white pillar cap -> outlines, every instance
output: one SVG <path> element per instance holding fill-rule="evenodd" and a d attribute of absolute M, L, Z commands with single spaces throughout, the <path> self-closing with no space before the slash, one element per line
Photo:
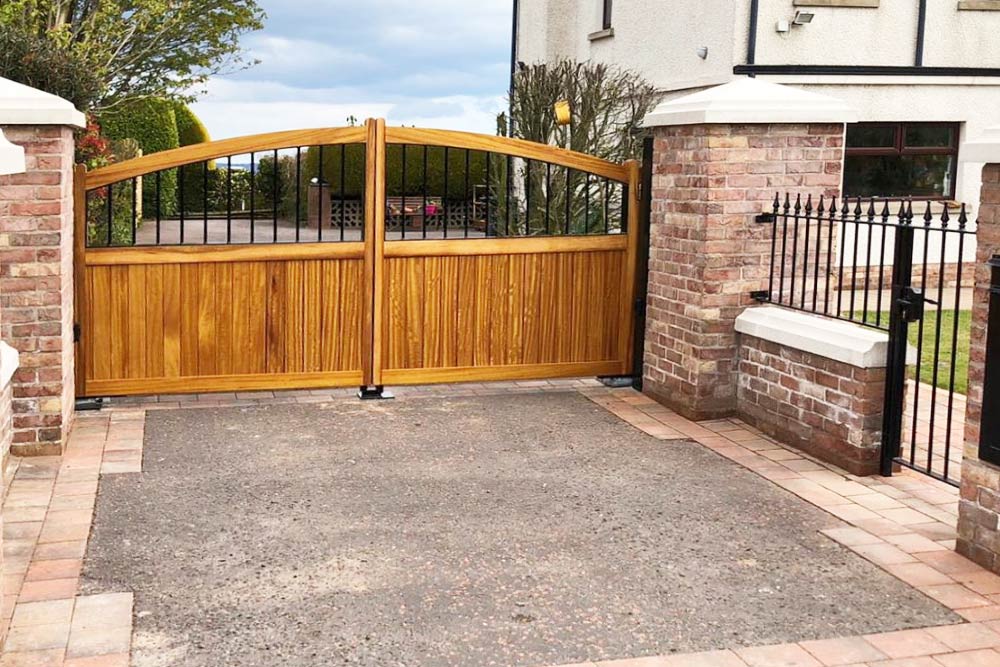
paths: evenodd
<path fill-rule="evenodd" d="M 1000 125 L 988 128 L 974 141 L 966 142 L 961 146 L 959 154 L 961 162 L 984 163 L 1000 163 Z"/>
<path fill-rule="evenodd" d="M 79 111 L 68 101 L 55 95 L 0 77 L 0 126 L 9 125 L 60 125 L 82 128 L 86 125 L 84 114 Z"/>
<path fill-rule="evenodd" d="M 4 135 L 2 129 L 0 129 L 0 176 L 5 175 L 22 173 L 26 170 L 25 155 L 23 147 L 14 144 L 8 141 Z"/>
<path fill-rule="evenodd" d="M 790 86 L 764 81 L 758 78 L 739 78 L 731 82 L 661 103 L 644 119 L 643 127 L 652 127 L 703 124 L 843 123 L 858 122 L 858 111 L 840 99 Z"/>

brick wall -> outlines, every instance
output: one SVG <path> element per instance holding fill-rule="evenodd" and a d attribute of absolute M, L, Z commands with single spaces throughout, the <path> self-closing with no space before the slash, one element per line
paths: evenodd
<path fill-rule="evenodd" d="M 979 460 L 978 453 L 982 407 L 990 275 L 990 270 L 986 263 L 991 256 L 1000 253 L 1000 164 L 990 164 L 984 169 L 977 241 L 977 256 L 971 332 L 971 346 L 964 454 L 959 512 L 957 551 L 985 567 L 1000 573 L 1000 529 L 997 524 L 1000 513 L 1000 468 Z"/>
<path fill-rule="evenodd" d="M 733 414 L 736 404 L 737 344 L 733 321 L 750 302 L 749 291 L 767 288 L 770 259 L 770 226 L 753 223 L 754 216 L 770 209 L 777 190 L 837 196 L 842 183 L 843 124 L 790 124 L 756 125 L 716 124 L 662 127 L 654 129 L 654 166 L 652 198 L 650 266 L 644 370 L 644 391 L 690 418 L 701 419 Z"/>
<path fill-rule="evenodd" d="M 74 401 L 72 324 L 73 320 L 73 226 L 72 183 L 74 140 L 71 128 L 55 126 L 7 126 L 2 129 L 9 140 L 26 148 L 27 173 L 0 177 L 0 306 L 3 312 L 0 337 L 21 352 L 21 366 L 13 378 L 13 451 L 18 454 L 59 454 L 73 414 Z"/>
<path fill-rule="evenodd" d="M 745 420 L 771 436 L 858 475 L 869 475 L 878 473 L 880 435 L 882 423 L 885 368 L 862 368 L 745 334 L 740 336 L 738 396 L 738 414 Z"/>

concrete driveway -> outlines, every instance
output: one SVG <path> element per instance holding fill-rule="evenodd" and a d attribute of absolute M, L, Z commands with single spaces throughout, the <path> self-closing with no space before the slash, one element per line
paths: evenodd
<path fill-rule="evenodd" d="M 660 441 L 634 429 L 576 392 L 544 394 L 417 398 L 381 403 L 349 402 L 154 411 L 147 413 L 142 474 L 103 476 L 81 584 L 84 592 L 134 591 L 135 599 L 134 666 L 467 665 L 537 666 L 818 639 L 957 622 L 959 618 L 926 596 L 817 532 L 844 523 L 692 441 Z"/>

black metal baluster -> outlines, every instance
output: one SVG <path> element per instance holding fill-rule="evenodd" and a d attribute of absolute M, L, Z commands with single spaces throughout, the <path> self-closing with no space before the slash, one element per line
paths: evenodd
<path fill-rule="evenodd" d="M 426 240 L 428 222 L 427 218 L 428 202 L 428 183 L 427 179 L 428 161 L 428 146 L 424 144 L 422 155 L 423 164 L 422 177 L 422 238 Z"/>
<path fill-rule="evenodd" d="M 945 267 L 949 216 L 946 203 L 941 218 L 940 234 L 941 238 L 941 245 L 938 280 L 933 365 L 931 389 L 931 401 L 928 434 L 928 472 L 932 472 L 932 459 L 934 440 L 940 360 L 942 320 L 943 316 L 943 291 L 945 276 Z M 930 203 L 928 202 L 925 217 L 929 236 L 932 217 Z M 955 319 L 958 319 L 958 312 L 955 310 Z M 954 356 L 950 362 L 954 364 Z"/>
<path fill-rule="evenodd" d="M 401 149 L 402 153 L 401 160 L 401 174 L 402 184 L 401 201 L 400 238 L 405 241 L 406 235 L 406 223 L 407 219 L 406 210 L 407 178 L 407 144 L 401 144 Z"/>
<path fill-rule="evenodd" d="M 874 204 L 874 200 L 870 200 L 867 215 L 867 222 L 868 232 L 866 250 L 866 255 L 864 285 L 865 292 L 864 293 L 862 309 L 863 310 L 862 323 L 868 324 L 869 295 L 871 278 L 870 274 L 872 269 L 871 265 L 872 245 L 874 221 L 876 213 Z"/>
<path fill-rule="evenodd" d="M 803 252 L 803 265 L 802 288 L 800 306 L 804 311 L 807 297 L 808 279 L 808 265 L 810 254 L 810 225 L 813 209 L 811 194 L 809 194 L 804 208 L 805 218 L 805 234 Z"/>
<path fill-rule="evenodd" d="M 490 152 L 485 152 L 485 167 L 486 179 L 485 224 L 486 228 L 485 232 L 487 237 L 491 236 L 492 223 L 490 214 L 491 210 L 490 204 L 492 197 L 491 164 Z M 468 229 L 465 234 L 468 235 Z"/>
<path fill-rule="evenodd" d="M 156 237 L 156 245 L 161 245 L 161 171 L 157 171 L 155 174 L 155 197 Z"/>
<path fill-rule="evenodd" d="M 300 218 L 301 196 L 301 146 L 296 146 L 295 189 L 295 239 L 296 243 L 300 242 Z"/>
<path fill-rule="evenodd" d="M 324 166 L 323 145 L 317 146 L 318 162 L 316 181 L 317 235 L 317 241 L 322 243 L 324 222 L 323 218 L 324 206 Z M 328 190 L 326 196 L 326 205 L 332 207 L 332 201 Z M 341 197 L 341 209 L 344 205 L 342 194 Z M 332 210 L 331 212 L 331 221 L 332 219 Z M 344 172 L 342 168 L 341 174 Z"/>
<path fill-rule="evenodd" d="M 250 206 L 250 244 L 255 243 L 255 229 L 256 225 L 255 210 L 256 182 L 255 159 L 255 153 L 251 151 L 250 176 L 250 186 L 249 190 Z"/>
<path fill-rule="evenodd" d="M 208 243 L 208 161 L 203 161 L 202 177 L 203 213 L 203 245 Z"/>
<path fill-rule="evenodd" d="M 279 167 L 278 160 L 278 152 L 276 148 L 273 152 L 273 157 L 272 194 L 272 204 L 273 208 L 272 217 L 272 224 L 273 232 L 272 243 L 277 243 L 278 237 L 278 184 L 279 186 L 278 171 Z"/>
<path fill-rule="evenodd" d="M 790 285 L 788 306 L 794 308 L 796 272 L 796 264 L 798 257 L 798 245 L 800 214 L 802 210 L 801 195 L 798 193 L 793 210 L 793 232 L 790 274 Z"/>
<path fill-rule="evenodd" d="M 823 224 L 825 217 L 825 197 L 821 193 L 816 215 L 817 228 L 816 237 L 816 245 L 814 263 L 813 288 L 812 312 L 818 312 L 819 275 L 821 258 L 822 238 Z"/>
<path fill-rule="evenodd" d="M 949 396 L 947 410 L 944 463 L 943 475 L 945 480 L 949 480 L 951 438 L 953 423 L 956 371 L 961 309 L 962 274 L 964 259 L 964 241 L 968 219 L 965 204 L 962 205 L 958 221 L 958 252 L 953 326 L 952 330 L 951 363 L 949 378 Z"/>
<path fill-rule="evenodd" d="M 106 245 L 110 248 L 113 244 L 113 190 L 114 184 L 109 184 L 106 188 L 106 196 L 107 200 L 106 209 L 107 226 L 106 239 Z"/>
<path fill-rule="evenodd" d="M 848 199 L 844 196 L 838 220 L 841 232 L 838 245 L 840 252 L 837 305 L 836 317 L 842 317 L 843 309 L 842 301 L 845 286 L 844 281 L 844 271 L 845 265 L 847 220 L 850 209 Z"/>
<path fill-rule="evenodd" d="M 851 293 L 850 300 L 850 314 L 849 319 L 854 321 L 856 316 L 856 303 L 858 260 L 859 241 L 860 231 L 860 219 L 863 212 L 860 197 L 857 197 L 856 204 L 853 215 L 854 229 L 853 242 L 852 265 Z"/>
<path fill-rule="evenodd" d="M 781 207 L 779 193 L 776 192 L 775 199 L 772 206 L 773 210 L 771 252 L 769 268 L 768 291 L 768 300 L 773 299 L 774 291 L 774 280 L 777 240 L 777 228 L 779 211 Z"/>
<path fill-rule="evenodd" d="M 339 237 L 340 241 L 345 241 L 346 227 L 346 144 L 340 144 L 340 179 L 339 188 L 340 210 Z M 332 202 L 328 202 L 328 205 L 332 206 Z"/>
<path fill-rule="evenodd" d="M 833 272 L 833 249 L 835 241 L 839 247 L 843 245 L 842 240 L 836 234 L 836 225 L 838 209 L 837 198 L 835 195 L 831 200 L 831 205 L 828 213 L 829 225 L 829 240 L 827 248 L 827 261 L 825 285 L 824 314 L 829 315 L 831 296 L 830 292 L 831 282 L 831 276 Z"/>
<path fill-rule="evenodd" d="M 441 200 L 443 216 L 443 238 L 448 239 L 449 215 L 448 199 L 450 191 L 449 168 L 449 146 L 444 147 L 444 194 Z"/>
<path fill-rule="evenodd" d="M 566 182 L 565 205 L 564 235 L 569 235 L 571 227 L 570 223 L 572 211 L 571 206 L 572 183 L 571 174 L 572 170 L 568 167 L 566 167 Z"/>
<path fill-rule="evenodd" d="M 511 217 L 513 213 L 513 204 L 512 200 L 513 196 L 513 158 L 508 155 L 506 163 L 506 192 L 507 200 L 505 226 L 505 236 L 509 238 L 511 227 Z"/>
<path fill-rule="evenodd" d="M 551 163 L 546 162 L 545 204 L 545 235 L 547 236 L 551 235 Z"/>
<path fill-rule="evenodd" d="M 131 203 L 132 207 L 131 216 L 131 245 L 136 246 L 138 208 L 137 195 L 138 182 L 136 177 L 133 177 L 131 181 Z"/>
<path fill-rule="evenodd" d="M 227 202 L 226 206 L 227 214 L 227 244 L 232 244 L 232 156 L 227 156 L 227 191 L 226 198 Z"/>
<path fill-rule="evenodd" d="M 917 323 L 918 328 L 917 341 L 916 366 L 914 373 L 914 394 L 912 406 L 913 410 L 911 436 L 911 448 L 910 465 L 916 465 L 916 450 L 919 403 L 923 360 L 923 346 L 924 320 L 922 316 Z M 921 267 L 921 295 L 926 294 L 926 286 L 930 220 L 925 217 L 922 266 Z M 909 201 L 907 209 L 907 216 L 912 225 L 913 220 L 912 201 Z"/>
<path fill-rule="evenodd" d="M 185 239 L 185 188 L 183 187 L 184 181 L 184 165 L 180 165 L 178 168 L 178 181 L 180 185 L 179 190 L 179 243 L 184 245 Z"/>
<path fill-rule="evenodd" d="M 778 303 L 782 305 L 783 301 L 785 276 L 785 267 L 787 255 L 787 242 L 788 220 L 791 210 L 790 194 L 786 193 L 786 198 L 783 206 L 782 217 L 781 265 L 780 266 L 778 290 Z"/>
<path fill-rule="evenodd" d="M 525 177 L 526 191 L 526 205 L 525 226 L 524 235 L 531 235 L 531 220 L 532 206 L 531 193 L 532 161 L 528 158 L 525 162 L 525 167 L 526 173 Z"/>
<path fill-rule="evenodd" d="M 603 192 L 604 198 L 604 233 L 609 235 L 610 229 L 610 224 L 609 220 L 610 214 L 610 181 L 606 177 L 604 180 L 604 188 Z"/>
<path fill-rule="evenodd" d="M 889 226 L 890 210 L 888 201 L 886 201 L 881 215 L 882 219 L 882 226 L 879 265 L 879 276 L 876 309 L 877 307 L 877 315 L 876 326 L 881 327 L 882 311 L 882 302 L 883 298 L 882 293 L 885 288 L 884 279 L 885 257 L 885 253 L 887 237 L 887 230 Z"/>
<path fill-rule="evenodd" d="M 468 238 L 469 234 L 470 216 L 474 212 L 475 202 L 475 197 L 471 190 L 470 184 L 471 182 L 471 155 L 469 149 L 465 149 L 465 194 L 464 221 L 463 234 L 464 238 Z"/>

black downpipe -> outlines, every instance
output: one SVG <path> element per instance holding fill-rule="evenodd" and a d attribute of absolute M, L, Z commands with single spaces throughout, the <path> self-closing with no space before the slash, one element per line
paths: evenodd
<path fill-rule="evenodd" d="M 512 19 L 512 30 L 510 62 L 509 96 L 508 121 L 508 136 L 513 136 L 514 132 L 513 108 L 515 89 L 515 79 L 517 67 L 517 47 L 519 34 L 519 0 L 513 0 Z"/>
<path fill-rule="evenodd" d="M 756 46 L 758 27 L 759 0 L 751 0 L 749 21 L 748 44 L 746 62 L 749 66 L 755 64 L 756 54 Z M 749 76 L 754 78 L 755 74 L 751 72 Z"/>
<path fill-rule="evenodd" d="M 918 23 L 916 45 L 915 64 L 918 68 L 923 66 L 925 45 L 925 39 L 927 12 L 927 0 L 920 0 L 919 4 Z"/>

